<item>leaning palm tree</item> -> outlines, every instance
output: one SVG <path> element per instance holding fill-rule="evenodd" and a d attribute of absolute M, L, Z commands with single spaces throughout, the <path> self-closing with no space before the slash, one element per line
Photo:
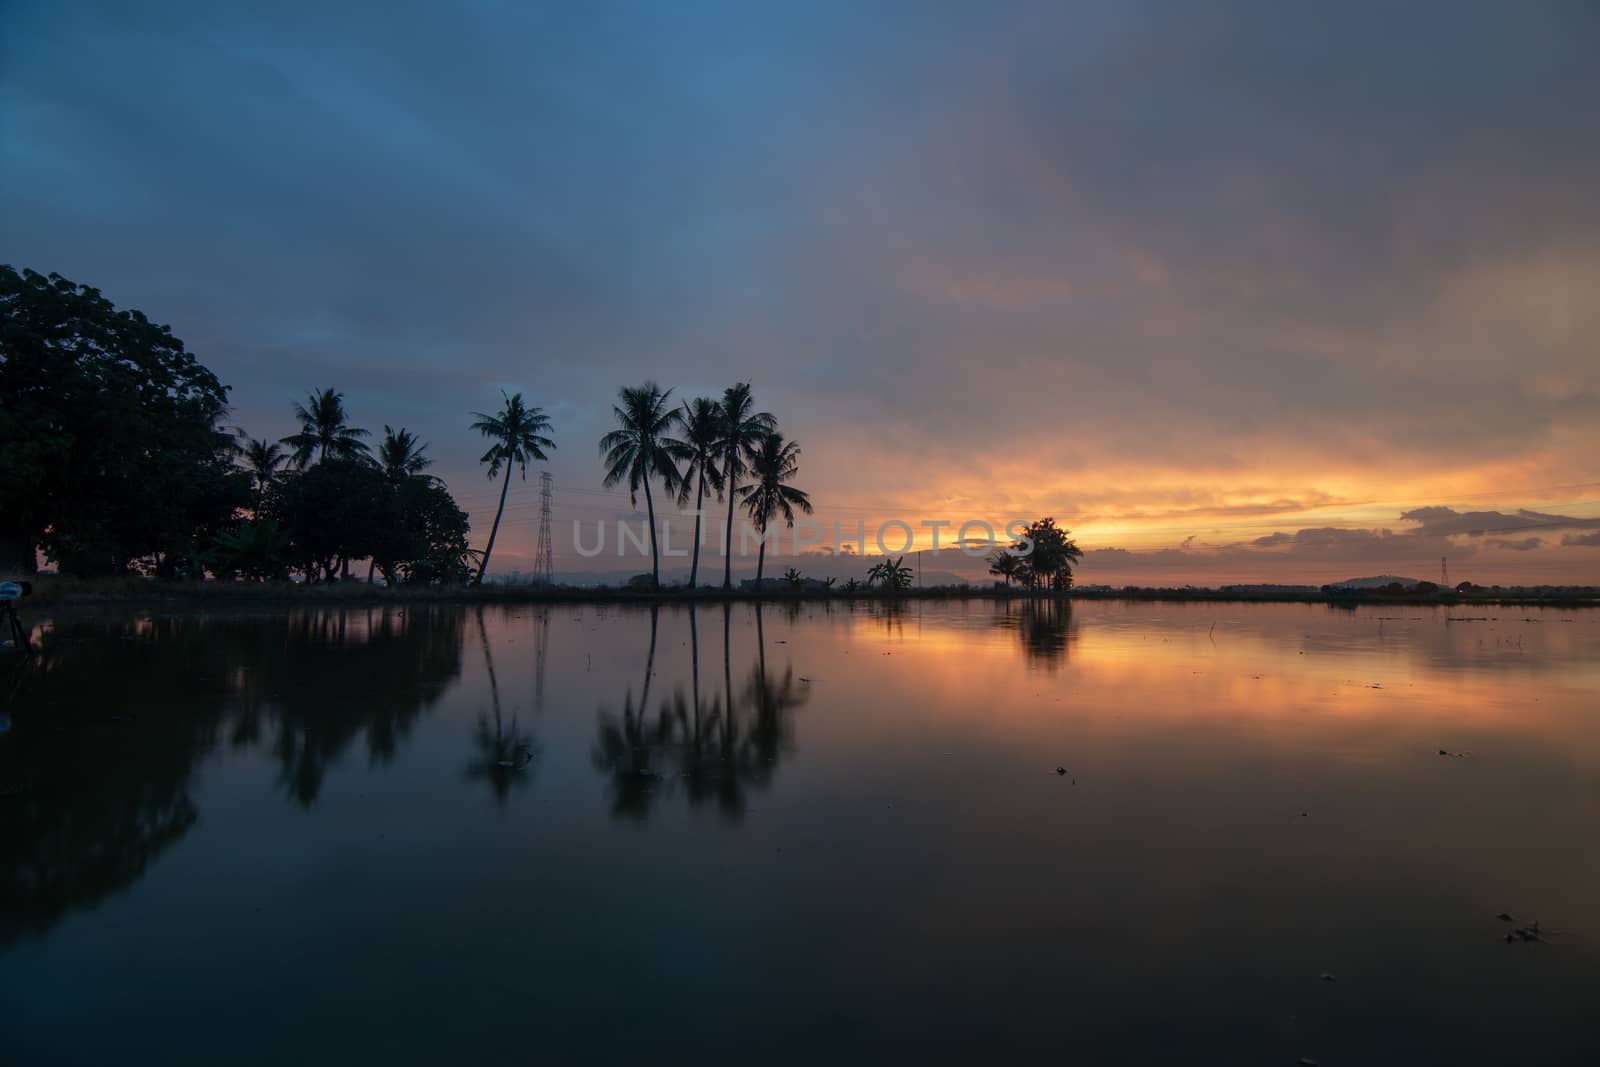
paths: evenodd
<path fill-rule="evenodd" d="M 259 508 L 279 469 L 288 459 L 278 444 L 262 439 L 250 439 L 241 428 L 237 433 L 242 443 L 239 448 L 246 469 L 254 482 L 257 508 Z"/>
<path fill-rule="evenodd" d="M 521 393 L 508 396 L 502 391 L 504 405 L 500 413 L 493 415 L 476 412 L 472 427 L 494 442 L 479 460 L 489 465 L 487 475 L 492 481 L 504 464 L 506 472 L 493 525 L 474 583 L 480 585 L 488 565 L 505 505 L 512 465 L 517 466 L 524 481 L 528 460 L 548 460 L 545 449 L 556 449 L 553 440 L 542 435 L 550 430 L 550 421 L 541 408 L 525 406 Z"/>
<path fill-rule="evenodd" d="M 402 482 L 407 478 L 417 475 L 431 465 L 432 459 L 424 455 L 429 445 L 420 442 L 416 435 L 402 427 L 397 431 L 385 424 L 383 438 L 377 450 L 377 461 L 387 477 L 396 482 Z"/>
<path fill-rule="evenodd" d="M 294 404 L 294 413 L 302 429 L 297 433 L 283 438 L 280 442 L 293 448 L 293 463 L 303 470 L 315 459 L 319 461 L 329 458 L 356 459 L 369 455 L 369 448 L 362 438 L 369 436 L 368 430 L 350 426 L 343 405 L 343 394 L 331 388 L 308 394 L 306 405 Z"/>
<path fill-rule="evenodd" d="M 732 530 L 735 495 L 741 480 L 749 474 L 748 463 L 764 437 L 776 430 L 776 419 L 769 412 L 755 412 L 749 383 L 738 383 L 726 389 L 720 405 L 722 410 L 722 435 L 719 443 L 720 471 L 726 482 L 728 497 L 728 511 L 723 549 L 725 559 L 724 590 L 731 589 Z"/>
<path fill-rule="evenodd" d="M 659 553 L 650 482 L 658 477 L 670 494 L 679 494 L 683 479 L 676 461 L 687 454 L 687 446 L 669 434 L 682 420 L 681 412 L 667 405 L 672 389 L 663 391 L 653 380 L 639 386 L 622 388 L 613 410 L 619 426 L 600 439 L 599 446 L 606 468 L 603 484 L 608 488 L 626 481 L 631 505 L 636 503 L 638 489 L 642 487 L 646 498 L 652 556 L 652 579 L 659 586 Z"/>
<path fill-rule="evenodd" d="M 785 441 L 781 433 L 773 432 L 764 437 L 751 460 L 751 471 L 755 480 L 740 493 L 746 510 L 762 535 L 756 579 L 758 589 L 763 576 L 767 529 L 771 520 L 781 514 L 790 529 L 794 524 L 795 508 L 806 514 L 812 514 L 813 507 L 807 494 L 787 483 L 797 472 L 800 449 L 797 443 Z"/>
<path fill-rule="evenodd" d="M 719 404 L 712 399 L 703 397 L 684 404 L 680 417 L 683 430 L 687 461 L 680 489 L 679 505 L 686 504 L 692 482 L 695 490 L 695 526 L 689 589 L 696 586 L 701 543 L 702 511 L 708 482 L 720 501 L 724 481 L 718 464 L 719 444 L 722 434 L 722 412 Z"/>

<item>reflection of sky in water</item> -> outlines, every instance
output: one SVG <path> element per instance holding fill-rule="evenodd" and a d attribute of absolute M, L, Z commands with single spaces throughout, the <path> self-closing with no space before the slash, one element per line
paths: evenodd
<path fill-rule="evenodd" d="M 586 606 L 159 618 L 121 627 L 57 620 L 43 635 L 50 654 L 15 679 L 14 732 L 0 741 L 6 876 L 0 984 L 25 1059 L 214 1061 L 218 1053 L 265 1063 L 315 1053 L 420 1061 L 473 1053 L 566 1059 L 647 1053 L 672 1061 L 726 1039 L 777 1060 L 848 1054 L 939 1060 L 1075 1053 L 1086 1062 L 1140 1062 L 1182 1043 L 1197 1061 L 1550 1062 L 1594 1048 L 1584 993 L 1600 980 L 1600 863 L 1591 845 L 1600 826 L 1600 615 L 1496 608 L 1469 622 L 1442 609 L 1092 603 L 1073 606 L 973 603 L 754 607 L 643 610 Z M 1553 929 L 1549 944 L 1504 945 L 1500 910 Z"/>

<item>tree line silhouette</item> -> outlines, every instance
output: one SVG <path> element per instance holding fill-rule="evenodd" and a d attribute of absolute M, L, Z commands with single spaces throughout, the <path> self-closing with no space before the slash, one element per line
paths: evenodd
<path fill-rule="evenodd" d="M 134 310 L 118 310 L 97 290 L 60 277 L 0 265 L 0 571 L 34 573 L 39 550 L 63 574 L 85 577 L 139 575 L 254 581 L 284 580 L 297 571 L 308 583 L 348 580 L 352 563 L 367 560 L 367 582 L 379 574 L 387 585 L 481 584 L 489 568 L 515 470 L 526 481 L 528 464 L 546 460 L 556 447 L 548 414 L 515 392 L 493 413 L 474 412 L 470 427 L 490 442 L 480 459 L 490 480 L 501 478 L 498 506 L 483 550 L 470 548 L 468 516 L 429 468 L 428 446 L 407 428 L 385 425 L 380 439 L 350 421 L 340 391 L 323 387 L 292 406 L 298 430 L 275 442 L 226 425 L 229 390 L 165 327 Z M 633 506 L 642 491 L 648 521 L 652 586 L 660 586 L 656 487 L 681 508 L 694 504 L 695 524 L 688 588 L 698 587 L 708 501 L 724 502 L 722 590 L 731 590 L 735 510 L 742 509 L 760 536 L 755 584 L 763 586 L 768 529 L 814 511 L 809 494 L 795 485 L 802 448 L 780 432 L 775 416 L 757 408 L 749 382 L 677 404 L 670 389 L 650 381 L 621 389 L 612 410 L 616 425 L 598 441 L 605 487 L 625 486 Z M 993 558 L 991 572 L 1032 592 L 1065 589 L 1081 552 L 1049 518 L 1029 526 L 1030 555 L 1013 546 Z M 873 565 L 866 585 L 892 595 L 908 590 L 910 573 L 902 558 Z M 791 567 L 787 586 L 806 587 Z"/>

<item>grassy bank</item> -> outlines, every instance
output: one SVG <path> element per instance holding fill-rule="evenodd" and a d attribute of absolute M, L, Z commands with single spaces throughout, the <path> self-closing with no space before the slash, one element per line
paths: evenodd
<path fill-rule="evenodd" d="M 88 580 L 41 575 L 33 579 L 33 594 L 19 604 L 20 608 L 106 603 L 125 605 L 447 603 L 629 603 L 646 604 L 737 601 L 1028 599 L 1028 593 L 1015 587 L 953 586 L 914 588 L 894 595 L 874 588 L 848 592 L 838 588 L 740 590 L 664 588 L 542 586 L 533 584 L 389 588 L 358 581 L 324 584 L 177 581 L 136 578 Z M 1388 593 L 1375 591 L 1347 594 L 1312 592 L 1234 592 L 1210 589 L 1129 587 L 1115 590 L 1096 589 L 1050 594 L 1055 599 L 1238 603 L 1317 603 L 1341 606 L 1378 605 L 1448 606 L 1503 605 L 1582 607 L 1600 606 L 1600 589 L 1552 592 L 1494 588 L 1472 592 Z"/>

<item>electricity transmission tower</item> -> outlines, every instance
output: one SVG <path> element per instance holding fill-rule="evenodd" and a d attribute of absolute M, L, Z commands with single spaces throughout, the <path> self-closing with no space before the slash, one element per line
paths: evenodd
<path fill-rule="evenodd" d="M 1450 587 L 1449 575 L 1446 557 L 1441 557 L 1441 586 L 1446 588 Z"/>
<path fill-rule="evenodd" d="M 534 580 L 546 584 L 553 584 L 553 553 L 551 527 L 552 483 L 551 473 L 546 471 L 541 473 L 541 500 L 540 521 L 534 571 Z"/>

